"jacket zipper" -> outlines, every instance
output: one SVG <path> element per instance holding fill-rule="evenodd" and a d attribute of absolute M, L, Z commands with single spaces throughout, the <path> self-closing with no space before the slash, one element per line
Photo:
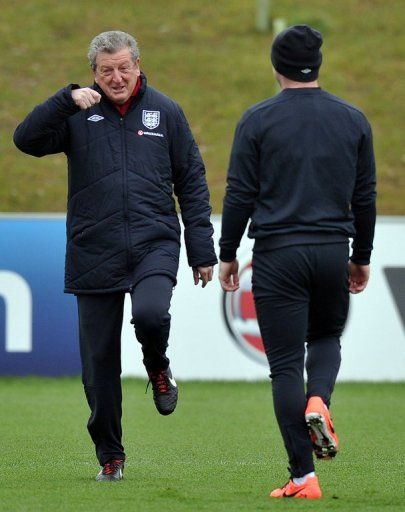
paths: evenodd
<path fill-rule="evenodd" d="M 129 228 L 128 196 L 127 169 L 127 157 L 126 152 L 127 150 L 126 145 L 124 124 L 124 120 L 121 116 L 120 121 L 121 138 L 122 146 L 123 163 L 122 167 L 123 199 L 124 221 L 124 226 L 126 243 L 127 261 L 127 267 L 130 272 L 132 269 L 132 264 L 130 243 Z"/>

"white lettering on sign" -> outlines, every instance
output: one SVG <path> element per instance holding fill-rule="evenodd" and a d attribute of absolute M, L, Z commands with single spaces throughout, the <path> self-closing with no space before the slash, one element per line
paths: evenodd
<path fill-rule="evenodd" d="M 7 352 L 28 352 L 32 351 L 32 296 L 30 288 L 25 279 L 15 272 L 9 271 L 0 271 L 0 297 L 4 299 L 5 305 L 5 348 Z"/>

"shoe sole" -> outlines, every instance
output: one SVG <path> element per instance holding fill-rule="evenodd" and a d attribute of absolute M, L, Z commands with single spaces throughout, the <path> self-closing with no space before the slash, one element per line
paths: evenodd
<path fill-rule="evenodd" d="M 122 468 L 118 477 L 114 477 L 113 475 L 106 475 L 98 474 L 95 479 L 95 480 L 99 482 L 103 481 L 118 482 L 122 480 L 124 478 L 123 474 L 123 470 Z"/>
<path fill-rule="evenodd" d="M 166 404 L 166 408 L 162 407 L 162 404 L 158 402 L 160 401 L 154 397 L 154 400 L 155 406 L 160 415 L 167 416 L 171 414 L 175 411 L 178 401 L 178 394 L 177 389 L 175 394 L 169 404 Z"/>
<path fill-rule="evenodd" d="M 269 497 L 274 499 L 283 499 L 281 498 L 288 499 L 305 499 L 312 500 L 319 499 L 322 497 L 322 493 L 319 489 L 314 492 L 310 492 L 303 490 L 296 494 L 290 495 L 278 495 L 276 496 L 269 494 Z"/>
<path fill-rule="evenodd" d="M 313 446 L 316 457 L 319 459 L 327 460 L 335 457 L 338 450 L 338 446 L 336 441 L 331 435 L 326 423 L 325 419 L 321 413 L 308 413 L 305 417 L 307 425 L 310 430 L 316 437 L 316 441 L 312 441 Z"/>
<path fill-rule="evenodd" d="M 96 476 L 96 481 L 101 482 L 118 482 L 122 480 L 123 480 L 123 476 L 119 477 L 121 478 L 97 478 Z"/>

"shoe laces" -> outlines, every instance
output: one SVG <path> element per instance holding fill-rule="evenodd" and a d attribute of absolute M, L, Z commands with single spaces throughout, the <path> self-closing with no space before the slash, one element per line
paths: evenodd
<path fill-rule="evenodd" d="M 123 460 L 121 459 L 117 459 L 107 462 L 103 467 L 102 474 L 106 475 L 110 475 L 116 472 L 119 467 L 123 462 Z"/>
<path fill-rule="evenodd" d="M 160 371 L 155 373 L 150 371 L 149 376 L 149 380 L 146 389 L 146 393 L 150 384 L 151 382 L 153 387 L 158 393 L 162 394 L 167 393 L 169 390 L 167 379 L 167 374 L 166 370 L 162 370 Z"/>

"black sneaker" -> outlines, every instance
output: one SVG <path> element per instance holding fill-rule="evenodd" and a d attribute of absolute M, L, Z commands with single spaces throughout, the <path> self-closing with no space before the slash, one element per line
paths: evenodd
<path fill-rule="evenodd" d="M 152 385 L 154 402 L 159 413 L 163 415 L 170 415 L 175 409 L 177 404 L 178 394 L 177 386 L 171 372 L 170 367 L 165 370 L 161 370 L 156 372 L 149 372 L 148 370 L 149 381 Z"/>
<path fill-rule="evenodd" d="M 120 459 L 115 459 L 106 463 L 96 477 L 96 481 L 120 481 L 123 477 L 124 464 L 124 460 Z"/>

